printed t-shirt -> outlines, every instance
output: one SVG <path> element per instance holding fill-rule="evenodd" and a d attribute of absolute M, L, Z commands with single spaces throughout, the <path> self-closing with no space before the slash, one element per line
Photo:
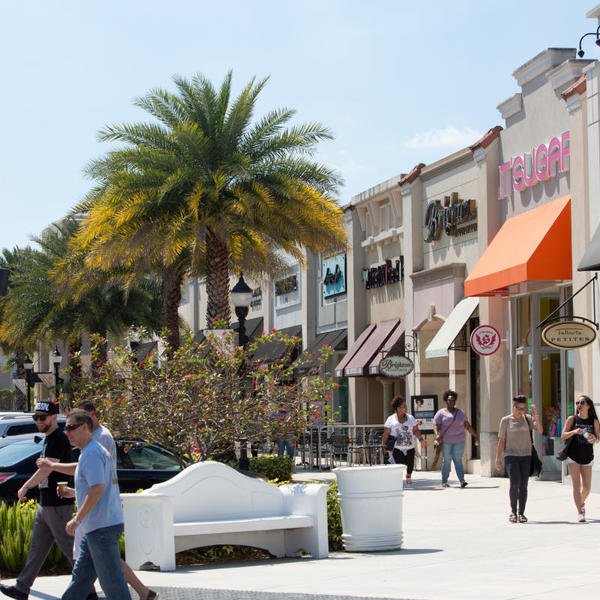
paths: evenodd
<path fill-rule="evenodd" d="M 92 486 L 100 484 L 104 484 L 103 494 L 94 508 L 82 521 L 81 525 L 77 529 L 85 534 L 98 529 L 123 523 L 123 513 L 115 469 L 108 451 L 93 439 L 82 449 L 75 473 L 75 484 L 77 505 L 81 507 Z"/>
<path fill-rule="evenodd" d="M 530 431 L 528 421 L 531 426 L 532 424 L 530 415 L 526 415 L 527 420 L 523 418 L 514 419 L 510 414 L 501 419 L 498 435 L 501 438 L 505 438 L 505 448 L 504 452 L 506 456 L 529 456 L 532 452 Z"/>
<path fill-rule="evenodd" d="M 402 451 L 406 451 L 415 447 L 413 429 L 417 424 L 416 419 L 411 415 L 406 414 L 406 420 L 401 424 L 398 420 L 397 414 L 392 414 L 385 422 L 384 427 L 391 429 L 390 435 L 396 437 L 395 447 Z"/>
<path fill-rule="evenodd" d="M 67 437 L 58 427 L 54 432 L 45 436 L 40 457 L 57 459 L 61 463 L 69 463 L 73 462 L 71 445 Z M 53 506 L 72 505 L 75 501 L 71 498 L 59 498 L 56 493 L 57 483 L 60 481 L 69 480 L 70 477 L 52 470 L 51 474 L 38 485 L 40 494 L 40 504 L 43 506 Z"/>
<path fill-rule="evenodd" d="M 456 408 L 456 419 L 455 414 L 444 408 L 438 411 L 434 417 L 434 423 L 438 426 L 438 430 L 443 436 L 443 442 L 454 443 L 458 443 L 466 441 L 464 425 L 466 418 L 465 412 L 460 409 Z"/>

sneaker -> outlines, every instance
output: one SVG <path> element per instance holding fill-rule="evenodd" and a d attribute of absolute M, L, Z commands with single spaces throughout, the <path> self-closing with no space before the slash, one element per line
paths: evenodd
<path fill-rule="evenodd" d="M 28 600 L 29 594 L 20 591 L 14 586 L 7 586 L 0 584 L 0 592 L 5 595 L 11 598 L 18 600 Z"/>
<path fill-rule="evenodd" d="M 446 482 L 444 482 L 440 485 L 442 485 L 442 488 L 449 488 L 450 486 L 451 485 Z"/>
<path fill-rule="evenodd" d="M 524 514 L 519 514 L 519 523 L 527 523 L 528 521 L 528 520 Z"/>
<path fill-rule="evenodd" d="M 460 485 L 461 488 L 465 488 L 468 484 L 468 482 L 464 481 L 463 480 L 460 484 Z"/>
<path fill-rule="evenodd" d="M 509 522 L 513 523 L 517 523 L 517 516 L 515 513 L 511 513 L 509 516 Z"/>
<path fill-rule="evenodd" d="M 585 515 L 583 513 L 579 513 L 578 516 L 578 522 L 585 522 Z"/>

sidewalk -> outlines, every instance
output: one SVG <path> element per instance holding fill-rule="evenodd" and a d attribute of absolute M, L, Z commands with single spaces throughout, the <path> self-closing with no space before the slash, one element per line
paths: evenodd
<path fill-rule="evenodd" d="M 143 572 L 139 576 L 148 585 L 160 591 L 160 600 L 181 599 L 307 600 L 316 596 L 330 596 L 330 600 L 344 600 L 368 597 L 419 600 L 505 600 L 519 598 L 550 600 L 574 596 L 589 597 L 596 579 L 595 572 L 600 560 L 600 494 L 592 494 L 587 503 L 588 523 L 576 523 L 570 488 L 557 482 L 529 481 L 528 524 L 509 524 L 508 479 L 467 475 L 468 487 L 461 490 L 451 478 L 452 487 L 444 490 L 439 485 L 439 473 L 415 472 L 414 487 L 404 493 L 404 545 L 401 551 L 364 554 L 334 553 L 324 560 L 305 558 L 229 563 L 181 569 L 173 573 Z M 47 600 L 60 597 L 70 580 L 67 576 L 38 578 L 29 598 Z M 330 478 L 330 473 L 298 472 L 296 479 Z"/>

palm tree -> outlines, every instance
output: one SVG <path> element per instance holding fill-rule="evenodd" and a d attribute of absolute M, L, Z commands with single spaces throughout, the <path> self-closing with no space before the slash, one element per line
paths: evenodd
<path fill-rule="evenodd" d="M 104 336 L 109 332 L 120 336 L 134 321 L 157 333 L 163 324 L 159 283 L 152 280 L 141 280 L 127 292 L 122 285 L 112 284 L 108 281 L 91 289 L 78 298 L 61 299 L 60 291 L 52 275 L 57 263 L 65 259 L 71 239 L 77 230 L 78 225 L 74 219 L 68 218 L 54 225 L 41 236 L 33 239 L 42 249 L 27 248 L 14 250 L 12 255 L 18 259 L 13 260 L 10 290 L 1 302 L 0 342 L 11 347 L 18 345 L 33 349 L 39 341 L 65 340 L 74 349 L 79 347 L 82 334 L 99 333 Z"/>
<path fill-rule="evenodd" d="M 99 135 L 100 140 L 123 144 L 89 165 L 88 172 L 97 185 L 77 210 L 86 212 L 80 233 L 76 236 L 73 251 L 86 265 L 73 276 L 73 269 L 68 268 L 72 290 L 94 284 L 87 276 L 91 272 L 157 273 L 163 283 L 165 314 L 171 348 L 179 346 L 178 309 L 185 274 L 205 275 L 207 295 L 207 320 L 230 320 L 229 275 L 240 268 L 253 274 L 270 273 L 283 252 L 302 261 L 304 247 L 327 253 L 345 247 L 346 236 L 342 215 L 334 197 L 340 180 L 332 170 L 312 159 L 318 142 L 332 137 L 328 129 L 317 123 L 286 127 L 295 111 L 280 108 L 253 122 L 257 98 L 268 80 L 250 81 L 235 100 L 231 98 L 232 73 L 228 73 L 218 91 L 200 74 L 189 80 L 175 76 L 176 94 L 156 88 L 134 102 L 159 122 L 107 126 Z"/>

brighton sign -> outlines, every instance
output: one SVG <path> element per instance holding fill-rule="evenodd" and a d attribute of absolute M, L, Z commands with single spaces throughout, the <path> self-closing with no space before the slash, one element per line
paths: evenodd
<path fill-rule="evenodd" d="M 395 378 L 404 377 L 412 372 L 414 368 L 414 364 L 411 359 L 404 356 L 390 356 L 382 359 L 379 364 L 379 371 L 382 376 Z"/>
<path fill-rule="evenodd" d="M 514 191 L 520 192 L 569 169 L 570 141 L 570 134 L 568 130 L 559 137 L 553 137 L 547 145 L 543 143 L 532 148 L 531 152 L 526 152 L 503 163 L 498 168 L 499 181 L 498 186 L 498 199 L 510 197 Z"/>
<path fill-rule="evenodd" d="M 563 321 L 547 325 L 542 332 L 542 339 L 546 344 L 559 349 L 573 349 L 585 347 L 590 344 L 596 339 L 597 333 L 594 327 L 587 324 L 575 321 Z"/>
<path fill-rule="evenodd" d="M 443 202 L 439 200 L 433 200 L 427 204 L 424 223 L 426 230 L 425 242 L 432 242 L 439 239 L 443 230 L 449 236 L 457 236 L 466 234 L 477 230 L 477 223 L 463 227 L 457 227 L 460 225 L 476 219 L 477 215 L 476 204 L 474 200 L 459 200 L 458 193 L 454 192 L 449 196 L 445 196 Z"/>

